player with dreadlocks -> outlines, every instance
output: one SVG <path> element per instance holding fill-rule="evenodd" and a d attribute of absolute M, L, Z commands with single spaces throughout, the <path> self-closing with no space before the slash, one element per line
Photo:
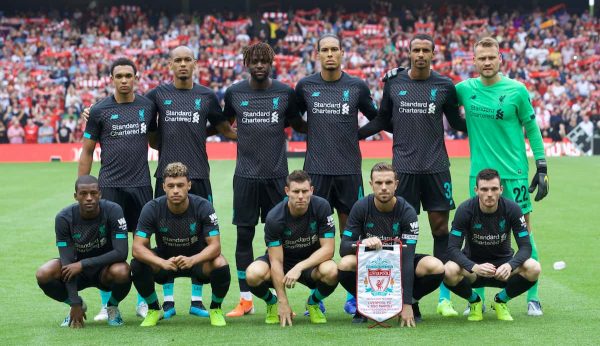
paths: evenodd
<path fill-rule="evenodd" d="M 299 113 L 294 90 L 288 86 L 270 77 L 273 65 L 274 51 L 268 44 L 261 42 L 248 46 L 243 51 L 244 63 L 251 77 L 228 88 L 225 95 L 224 115 L 230 119 L 236 119 L 238 135 L 237 160 L 233 181 L 234 194 L 233 203 L 234 212 L 233 223 L 237 227 L 236 266 L 241 295 L 240 303 L 226 316 L 231 317 L 238 317 L 254 312 L 251 292 L 246 281 L 246 268 L 254 260 L 252 244 L 259 215 L 263 224 L 270 209 L 284 199 L 286 182 L 288 171 L 284 128 L 290 123 L 296 130 L 305 132 L 306 126 Z"/>

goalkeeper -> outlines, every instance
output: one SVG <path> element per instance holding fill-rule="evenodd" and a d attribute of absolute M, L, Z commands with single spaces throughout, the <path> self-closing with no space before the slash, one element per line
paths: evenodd
<path fill-rule="evenodd" d="M 474 61 L 479 77 L 466 80 L 456 86 L 459 104 L 464 106 L 471 154 L 470 191 L 473 197 L 477 173 L 483 169 L 491 167 L 497 170 L 502 178 L 503 197 L 515 201 L 522 210 L 529 230 L 532 247 L 532 258 L 538 261 L 538 254 L 531 228 L 530 217 L 532 206 L 530 195 L 537 189 L 534 201 L 541 201 L 548 193 L 548 182 L 547 169 L 542 138 L 526 87 L 521 83 L 506 77 L 499 73 L 502 58 L 499 52 L 499 44 L 495 39 L 487 37 L 476 43 L 474 49 Z M 527 292 L 528 316 L 543 316 L 537 283 Z M 528 189 L 528 163 L 523 128 L 525 129 L 536 163 L 536 172 Z M 478 293 L 483 299 L 483 288 Z"/>

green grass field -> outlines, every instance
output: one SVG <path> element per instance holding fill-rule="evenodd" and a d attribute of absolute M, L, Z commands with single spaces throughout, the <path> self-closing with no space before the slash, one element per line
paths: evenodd
<path fill-rule="evenodd" d="M 238 319 L 227 319 L 227 327 L 218 329 L 210 326 L 208 320 L 188 315 L 190 288 L 189 279 L 177 279 L 175 292 L 178 315 L 169 321 L 162 321 L 156 329 L 141 329 L 134 312 L 135 296 L 134 289 L 120 306 L 126 325 L 120 328 L 110 328 L 106 324 L 93 322 L 93 317 L 100 307 L 99 291 L 89 288 L 81 293 L 89 307 L 87 324 L 83 330 L 71 330 L 58 327 L 67 312 L 67 307 L 46 297 L 36 284 L 34 274 L 37 267 L 58 254 L 54 242 L 53 219 L 59 210 L 73 201 L 73 185 L 76 174 L 76 163 L 0 164 L 0 184 L 2 191 L 0 202 L 0 255 L 4 264 L 0 276 L 0 300 L 3 314 L 0 329 L 2 344 L 146 344 L 190 344 L 205 341 L 211 344 L 363 344 L 368 341 L 386 344 L 408 340 L 412 344 L 600 344 L 600 307 L 597 294 L 600 284 L 600 257 L 597 252 L 600 236 L 597 228 L 600 221 L 598 203 L 600 159 L 584 157 L 549 159 L 550 194 L 543 202 L 534 204 L 532 223 L 540 253 L 543 271 L 540 284 L 540 292 L 545 314 L 539 318 L 526 317 L 526 302 L 522 296 L 509 303 L 515 321 L 511 323 L 497 321 L 493 312 L 485 313 L 483 323 L 468 323 L 465 318 L 444 319 L 436 314 L 437 292 L 425 298 L 420 302 L 424 320 L 416 329 L 401 329 L 394 323 L 391 329 L 369 329 L 364 325 L 351 325 L 350 318 L 342 309 L 345 293 L 341 287 L 326 300 L 328 325 L 313 326 L 302 314 L 308 290 L 302 287 L 290 291 L 291 305 L 299 315 L 290 329 L 263 324 L 265 304 L 256 299 L 257 314 Z M 212 183 L 216 208 L 220 221 L 224 254 L 234 271 L 235 229 L 230 223 L 232 212 L 232 178 L 235 161 L 213 161 L 212 166 Z M 453 159 L 452 168 L 455 201 L 459 203 L 468 197 L 468 159 Z M 426 216 L 421 214 L 421 234 L 418 247 L 419 252 L 431 253 L 432 243 Z M 223 308 L 228 312 L 238 301 L 237 281 L 232 273 L 232 284 Z M 254 243 L 255 255 L 264 251 L 262 226 L 258 226 Z M 364 160 L 365 192 L 371 191 L 368 185 L 368 171 L 375 160 Z M 551 264 L 560 260 L 566 261 L 566 270 L 554 271 Z M 290 159 L 290 169 L 301 168 L 302 159 Z M 453 296 L 457 310 L 461 312 L 466 302 Z M 204 288 L 205 301 L 210 298 L 210 286 Z M 487 301 L 494 295 L 488 290 Z M 96 174 L 99 165 L 94 163 Z"/>

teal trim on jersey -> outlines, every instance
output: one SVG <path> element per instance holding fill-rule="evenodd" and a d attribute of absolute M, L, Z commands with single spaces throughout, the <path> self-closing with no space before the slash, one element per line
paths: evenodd
<path fill-rule="evenodd" d="M 211 299 L 212 297 L 212 302 L 219 304 L 223 302 L 224 298 L 225 297 L 219 297 L 215 296 L 215 295 L 213 292 Z"/>
<path fill-rule="evenodd" d="M 241 279 L 246 279 L 246 273 L 247 272 L 238 270 L 237 273 L 238 278 Z"/>
<path fill-rule="evenodd" d="M 520 238 L 528 236 L 529 232 L 528 234 L 528 231 L 524 230 L 526 231 L 523 231 L 518 233 L 518 237 L 520 237 Z"/>
<path fill-rule="evenodd" d="M 91 134 L 90 134 L 86 132 L 85 131 L 83 137 L 87 139 L 91 139 Z"/>
<path fill-rule="evenodd" d="M 267 244 L 268 247 L 274 247 L 281 246 L 281 242 L 278 240 L 276 241 L 272 241 Z"/>
<path fill-rule="evenodd" d="M 327 232 L 329 233 L 325 233 L 323 236 L 323 238 L 334 238 L 334 233 L 332 232 Z"/>
<path fill-rule="evenodd" d="M 343 234 L 343 236 L 351 237 L 352 236 L 352 232 L 348 230 L 344 230 L 342 234 Z"/>
<path fill-rule="evenodd" d="M 61 241 L 62 242 L 57 242 L 56 245 L 58 247 L 65 247 L 67 246 L 67 242 Z"/>
<path fill-rule="evenodd" d="M 119 233 L 115 235 L 115 238 L 118 239 L 127 239 L 127 234 Z"/>
<path fill-rule="evenodd" d="M 462 232 L 455 230 L 453 230 L 449 233 L 455 236 L 460 237 L 462 236 Z"/>
<path fill-rule="evenodd" d="M 406 241 L 406 244 L 416 244 L 417 242 L 417 241 L 413 239 L 410 239 Z"/>
<path fill-rule="evenodd" d="M 358 199 L 362 199 L 364 196 L 364 191 L 362 186 L 359 186 L 358 195 Z"/>
<path fill-rule="evenodd" d="M 218 230 L 212 230 L 210 231 L 209 231 L 208 235 L 209 237 L 216 236 L 220 234 Z"/>
<path fill-rule="evenodd" d="M 136 233 L 136 235 L 144 238 L 148 238 L 148 236 L 146 232 L 139 230 L 137 230 Z"/>

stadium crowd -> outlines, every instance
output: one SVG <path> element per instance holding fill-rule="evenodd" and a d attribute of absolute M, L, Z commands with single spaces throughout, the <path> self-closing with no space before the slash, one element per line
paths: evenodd
<path fill-rule="evenodd" d="M 408 65 L 408 41 L 416 32 L 431 33 L 436 41 L 435 70 L 450 77 L 456 83 L 473 75 L 472 48 L 477 38 L 490 34 L 501 42 L 503 73 L 527 85 L 542 134 L 558 141 L 582 121 L 587 132 L 600 126 L 600 45 L 598 21 L 587 12 L 569 13 L 564 4 L 526 12 L 508 11 L 497 12 L 488 7 L 468 8 L 452 6 L 393 9 L 389 2 L 375 2 L 371 12 L 322 11 L 318 9 L 289 12 L 268 12 L 249 16 L 231 13 L 205 15 L 199 13 L 170 16 L 133 6 L 78 10 L 68 13 L 21 14 L 0 17 L 0 143 L 64 143 L 81 141 L 83 124 L 78 116 L 84 107 L 110 94 L 108 66 L 118 56 L 132 57 L 140 68 L 138 91 L 143 93 L 170 79 L 167 64 L 168 50 L 179 45 L 188 45 L 198 57 L 198 82 L 213 89 L 221 101 L 228 86 L 247 77 L 242 60 L 241 49 L 252 41 L 267 40 L 276 52 L 274 75 L 277 79 L 292 86 L 302 78 L 320 69 L 314 55 L 317 38 L 324 33 L 333 33 L 342 37 L 345 52 L 344 71 L 366 80 L 378 105 L 382 95 L 381 76 L 391 67 Z M 448 127 L 447 139 L 463 137 Z M 303 135 L 290 132 L 291 140 L 303 140 Z"/>

